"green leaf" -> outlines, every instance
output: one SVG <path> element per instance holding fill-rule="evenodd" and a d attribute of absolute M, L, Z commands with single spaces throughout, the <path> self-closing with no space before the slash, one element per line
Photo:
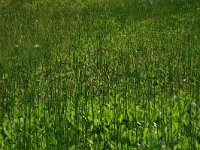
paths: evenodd
<path fill-rule="evenodd" d="M 0 135 L 0 143 L 4 142 L 3 141 L 3 137 L 1 133 Z M 1 146 L 0 145 L 0 147 L 1 147 Z"/>
<path fill-rule="evenodd" d="M 119 118 L 119 122 L 122 123 L 123 118 L 123 114 L 120 114 Z"/>
<path fill-rule="evenodd" d="M 11 139 L 11 135 L 6 129 L 4 132 L 9 139 Z"/>
<path fill-rule="evenodd" d="M 144 141 L 147 136 L 148 132 L 148 128 L 144 128 L 143 135 L 143 139 Z"/>

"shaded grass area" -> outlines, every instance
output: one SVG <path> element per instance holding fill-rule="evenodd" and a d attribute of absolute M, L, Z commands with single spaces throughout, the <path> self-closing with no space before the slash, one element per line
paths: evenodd
<path fill-rule="evenodd" d="M 0 31 L 1 35 L 0 40 L 0 109 L 0 148 L 5 149 L 199 149 L 200 141 L 199 129 L 200 125 L 199 88 L 199 56 L 199 10 L 200 4 L 197 0 L 192 2 L 184 0 L 175 2 L 163 1 L 154 1 L 151 5 L 149 1 L 104 1 L 51 1 L 5 1 L 0 2 L 1 15 Z"/>

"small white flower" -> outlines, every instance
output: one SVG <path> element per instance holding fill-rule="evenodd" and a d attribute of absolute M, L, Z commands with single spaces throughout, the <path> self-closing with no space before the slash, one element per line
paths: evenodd
<path fill-rule="evenodd" d="M 156 129 L 157 128 L 157 124 L 154 122 L 153 121 L 153 125 Z"/>
<path fill-rule="evenodd" d="M 196 103 L 194 102 L 193 102 L 190 104 L 194 107 L 196 107 Z"/>
<path fill-rule="evenodd" d="M 34 47 L 35 48 L 39 48 L 41 46 L 39 44 L 35 44 Z"/>
<path fill-rule="evenodd" d="M 15 47 L 16 48 L 18 48 L 20 46 L 16 44 Z"/>

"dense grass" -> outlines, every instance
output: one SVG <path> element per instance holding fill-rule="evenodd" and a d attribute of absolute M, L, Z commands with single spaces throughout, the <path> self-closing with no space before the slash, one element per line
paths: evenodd
<path fill-rule="evenodd" d="M 199 92 L 200 44 L 200 29 L 200 2 L 196 1 L 182 0 L 177 1 L 163 0 L 148 1 L 144 0 L 98 0 L 78 0 L 74 1 L 64 0 L 20 0 L 16 1 L 2 0 L 0 4 L 0 149 L 106 149 L 189 149 L 196 150 L 200 148 L 200 96 Z"/>

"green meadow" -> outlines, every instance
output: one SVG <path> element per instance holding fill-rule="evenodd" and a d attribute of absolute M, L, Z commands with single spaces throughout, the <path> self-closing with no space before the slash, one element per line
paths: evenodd
<path fill-rule="evenodd" d="M 194 0 L 14 0 L 0 0 L 0 150 L 126 150 L 200 150 L 200 39 L 200 0 Z"/>

